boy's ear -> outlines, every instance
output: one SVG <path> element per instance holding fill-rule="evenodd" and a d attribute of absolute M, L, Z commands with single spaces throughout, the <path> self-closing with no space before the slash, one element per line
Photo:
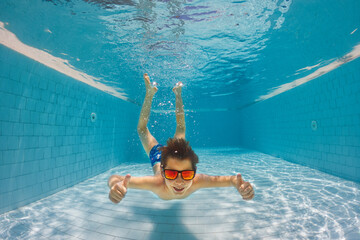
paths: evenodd
<path fill-rule="evenodd" d="M 162 163 L 160 166 L 160 171 L 162 176 L 164 177 L 164 169 Z"/>

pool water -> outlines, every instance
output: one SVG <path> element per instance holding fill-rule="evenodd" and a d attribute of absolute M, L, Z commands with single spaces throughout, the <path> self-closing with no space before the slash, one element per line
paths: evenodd
<path fill-rule="evenodd" d="M 305 1 L 279 0 L 214 1 L 196 0 L 124 1 L 110 0 L 1 0 L 0 8 L 0 239 L 320 239 L 360 239 L 360 157 L 360 77 L 359 73 L 360 53 L 360 1 L 352 0 Z M 187 136 L 200 158 L 198 172 L 214 175 L 241 175 L 255 187 L 255 199 L 245 202 L 234 188 L 203 189 L 183 200 L 163 201 L 150 192 L 130 189 L 126 198 L 117 206 L 108 199 L 107 179 L 113 174 L 140 176 L 153 174 L 136 132 L 136 125 L 146 90 L 142 76 L 146 71 L 159 89 L 153 101 L 149 129 L 161 144 L 175 131 L 174 95 L 171 90 L 178 81 L 183 81 Z M 278 156 L 282 159 L 243 148 L 228 148 L 241 146 Z"/>
<path fill-rule="evenodd" d="M 199 156 L 198 172 L 213 175 L 233 175 L 240 172 L 244 179 L 251 182 L 255 189 L 255 198 L 250 201 L 244 201 L 234 188 L 219 188 L 201 189 L 186 199 L 166 201 L 160 199 L 150 192 L 130 189 L 125 199 L 118 205 L 113 204 L 108 198 L 107 178 L 113 174 L 139 176 L 153 174 L 149 163 L 124 163 L 106 172 L 60 192 L 16 210 L 0 215 L 0 239 L 7 239 L 360 239 L 360 185 L 310 168 L 291 163 L 269 155 L 241 148 L 203 148 L 195 150 Z"/>

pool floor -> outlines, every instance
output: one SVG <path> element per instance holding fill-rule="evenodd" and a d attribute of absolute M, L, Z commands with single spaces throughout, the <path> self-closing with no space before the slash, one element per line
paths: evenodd
<path fill-rule="evenodd" d="M 226 175 L 242 173 L 244 179 L 251 182 L 255 189 L 255 198 L 250 201 L 244 201 L 234 188 L 203 189 L 184 200 L 163 201 L 150 192 L 130 189 L 125 199 L 118 205 L 113 204 L 108 198 L 107 180 L 110 175 L 130 173 L 134 176 L 151 175 L 152 171 L 149 163 L 125 163 L 104 173 L 43 199 L 13 211 L 0 215 L 0 239 L 173 239 L 360 239 L 360 185 L 302 166 L 298 165 L 261 153 L 239 148 L 218 148 L 216 149 L 196 149 L 200 160 L 197 172 L 215 175 Z"/>

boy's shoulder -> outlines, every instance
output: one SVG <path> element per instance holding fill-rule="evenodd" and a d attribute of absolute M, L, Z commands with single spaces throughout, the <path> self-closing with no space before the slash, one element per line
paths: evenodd
<path fill-rule="evenodd" d="M 192 189 L 195 191 L 203 187 L 203 183 L 206 181 L 206 177 L 209 175 L 203 174 L 199 174 L 197 173 L 194 178 L 193 181 L 192 185 Z"/>
<path fill-rule="evenodd" d="M 153 176 L 149 176 L 150 178 L 150 180 L 154 188 L 158 188 L 165 185 L 165 182 L 162 176 L 160 175 L 162 174 L 157 174 Z"/>

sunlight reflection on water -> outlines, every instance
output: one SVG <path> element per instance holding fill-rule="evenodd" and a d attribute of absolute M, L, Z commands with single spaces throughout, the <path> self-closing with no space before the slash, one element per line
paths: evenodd
<path fill-rule="evenodd" d="M 114 239 L 114 237 L 136 239 L 154 239 L 160 236 L 164 237 L 177 235 L 181 238 L 197 239 L 205 237 L 211 239 L 222 238 L 271 239 L 275 238 L 282 239 L 356 239 L 359 235 L 359 215 L 360 189 L 359 184 L 341 179 L 309 168 L 287 162 L 281 159 L 253 151 L 236 148 L 216 148 L 212 149 L 195 149 L 199 157 L 198 172 L 213 175 L 233 175 L 239 172 L 246 181 L 250 181 L 255 189 L 255 198 L 251 201 L 243 201 L 234 188 L 200 190 L 185 200 L 162 201 L 150 192 L 130 189 L 126 198 L 118 205 L 112 204 L 108 199 L 107 178 L 113 174 L 125 175 L 130 172 L 133 176 L 152 175 L 150 163 L 125 163 L 104 173 L 63 191 L 14 211 L 0 215 L 0 238 L 43 239 L 51 237 L 61 239 Z"/>

